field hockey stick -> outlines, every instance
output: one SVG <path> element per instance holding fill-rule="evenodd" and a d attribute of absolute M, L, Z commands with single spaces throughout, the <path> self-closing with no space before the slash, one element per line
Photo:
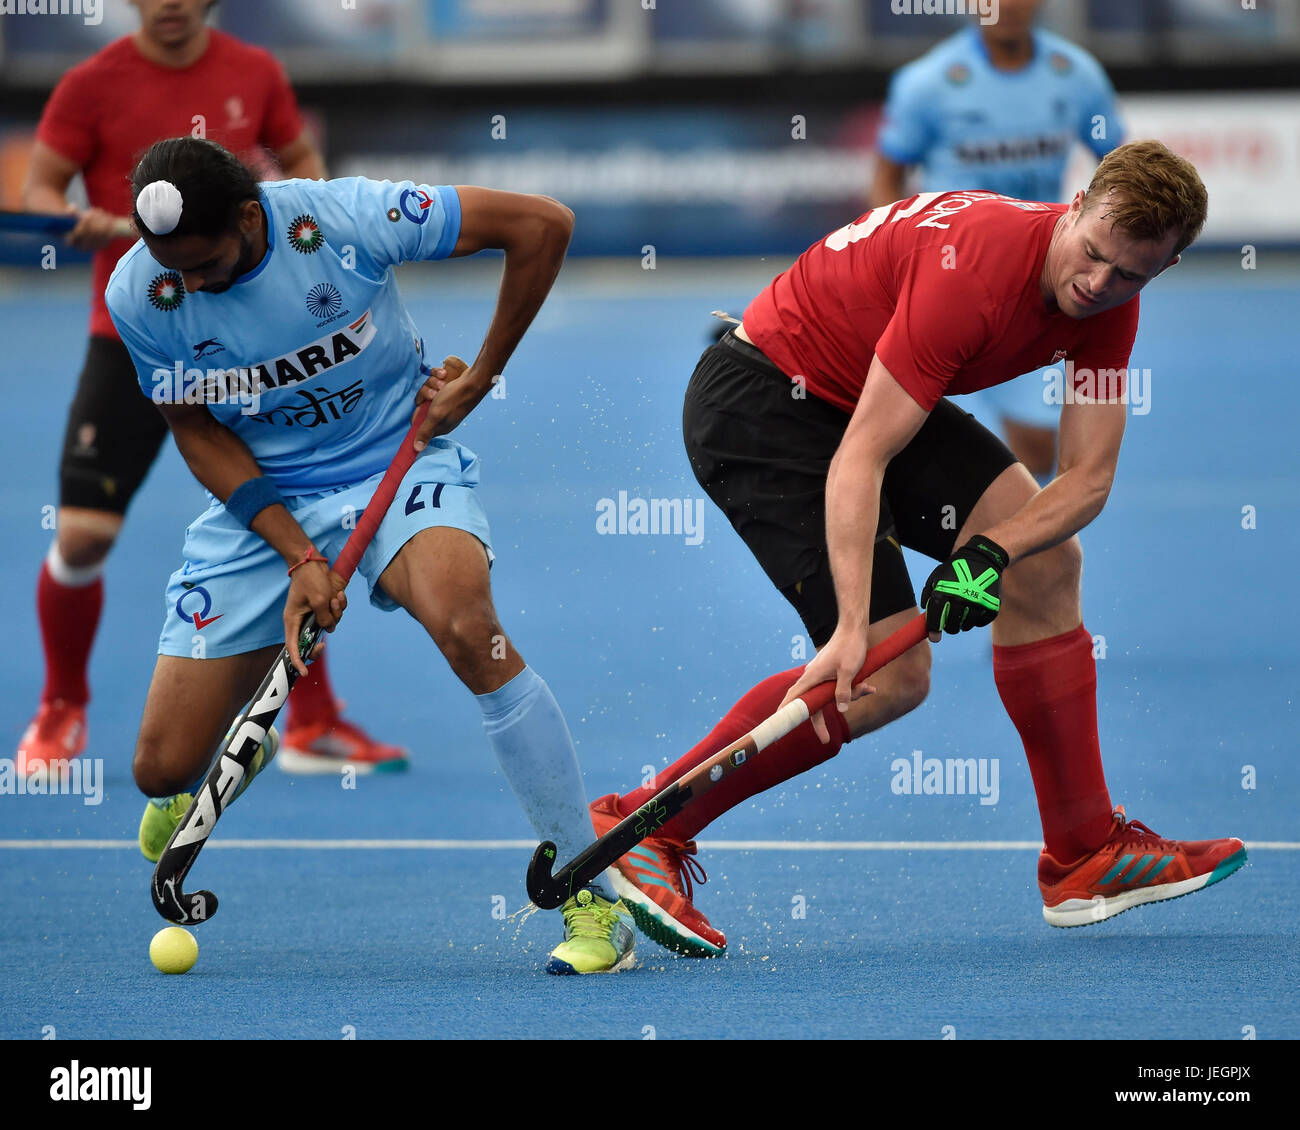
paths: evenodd
<path fill-rule="evenodd" d="M 80 216 L 71 213 L 55 214 L 0 210 L 0 232 L 7 232 L 38 235 L 55 235 L 69 233 L 77 224 Z M 120 217 L 113 233 L 115 238 L 136 237 L 136 233 L 129 219 Z"/>
<path fill-rule="evenodd" d="M 534 852 L 527 873 L 527 891 L 532 902 L 541 909 L 553 909 L 563 904 L 573 893 L 590 883 L 649 835 L 767 748 L 831 703 L 835 696 L 836 681 L 830 680 L 813 687 L 771 715 L 737 741 L 730 744 L 663 789 L 553 874 L 556 844 L 543 841 Z M 856 686 L 926 637 L 925 615 L 921 613 L 868 652 L 863 666 L 851 684 Z"/>
<path fill-rule="evenodd" d="M 50 235 L 66 233 L 75 227 L 78 217 L 74 214 L 49 214 L 4 210 L 0 210 L 0 231 Z"/>
<path fill-rule="evenodd" d="M 231 801 L 269 729 L 277 717 L 299 675 L 285 645 L 248 706 L 235 721 L 232 735 L 214 760 L 187 813 L 174 830 L 153 871 L 151 890 L 154 907 L 164 919 L 186 925 L 204 921 L 216 913 L 218 901 L 214 893 L 205 889 L 189 895 L 181 889 L 184 880 L 220 816 Z M 332 567 L 345 581 L 349 581 L 392 502 L 400 482 L 418 455 L 413 445 L 416 432 L 428 413 L 430 400 L 420 405 L 400 448 Z M 311 613 L 305 618 L 299 633 L 299 653 L 305 658 L 312 653 L 323 631 Z M 454 361 L 463 373 L 465 362 L 450 357 L 444 365 Z"/>

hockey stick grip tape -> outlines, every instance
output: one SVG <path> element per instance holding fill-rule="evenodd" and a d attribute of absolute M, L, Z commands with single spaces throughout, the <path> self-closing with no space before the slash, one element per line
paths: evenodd
<path fill-rule="evenodd" d="M 918 615 L 879 644 L 869 650 L 865 658 L 863 666 L 851 683 L 855 686 L 917 644 L 926 636 L 924 613 Z M 836 683 L 833 679 L 812 688 L 800 696 L 799 700 L 806 704 L 809 716 L 829 705 L 834 699 Z"/>
<path fill-rule="evenodd" d="M 802 724 L 810 715 L 809 705 L 800 696 L 770 716 L 753 729 L 749 735 L 755 745 L 755 751 L 761 751 Z"/>

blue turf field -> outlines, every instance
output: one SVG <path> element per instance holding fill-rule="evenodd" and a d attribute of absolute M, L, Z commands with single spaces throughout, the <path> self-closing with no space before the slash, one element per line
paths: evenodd
<path fill-rule="evenodd" d="M 1300 500 L 1294 426 L 1300 407 L 1291 339 L 1300 272 L 1262 258 L 1256 273 L 1189 263 L 1149 287 L 1133 365 L 1152 369 L 1150 413 L 1132 418 L 1109 509 L 1084 535 L 1086 625 L 1107 640 L 1099 667 L 1103 744 L 1113 798 L 1160 833 L 1185 838 L 1237 834 L 1252 844 L 1250 867 L 1213 890 L 1077 931 L 1044 925 L 1033 872 L 1039 824 L 1022 752 L 994 691 L 985 638 L 948 639 L 937 649 L 932 697 L 917 713 L 848 747 L 831 765 L 728 815 L 707 832 L 701 855 L 711 875 L 698 903 L 731 937 L 730 957 L 709 963 L 676 958 L 642 939 L 638 970 L 615 978 L 553 979 L 540 970 L 558 929 L 551 915 L 517 923 L 493 916 L 522 906 L 526 848 L 481 845 L 530 835 L 483 740 L 477 709 L 415 624 L 356 602 L 330 647 L 337 685 L 360 721 L 415 751 L 410 775 L 341 783 L 269 773 L 227 814 L 189 882 L 221 894 L 221 913 L 198 929 L 200 962 L 186 978 L 166 978 L 148 964 L 147 941 L 161 924 L 148 899 L 149 868 L 132 846 L 141 805 L 128 764 L 160 626 L 162 588 L 202 494 L 171 449 L 141 492 L 107 574 L 108 600 L 92 665 L 89 757 L 103 758 L 107 792 L 97 807 L 73 797 L 0 796 L 0 1037 L 155 1037 L 389 1037 L 894 1037 L 1089 1037 L 1300 1037 L 1296 656 L 1291 612 Z M 564 706 L 593 795 L 639 783 L 644 766 L 672 761 L 759 677 L 791 665 L 798 622 L 709 503 L 700 546 L 680 536 L 598 536 L 595 510 L 603 497 L 699 498 L 680 443 L 680 398 L 715 306 L 738 310 L 782 262 L 706 270 L 663 261 L 655 273 L 626 268 L 571 268 L 509 369 L 504 399 L 486 401 L 459 436 L 484 457 L 484 497 L 498 554 L 493 583 L 503 624 Z M 0 278 L 0 316 L 10 420 L 3 456 L 0 743 L 12 751 L 41 687 L 33 582 L 49 540 L 40 508 L 55 503 L 58 442 L 83 347 L 85 279 Z M 466 263 L 409 273 L 411 309 L 435 349 L 472 355 L 488 317 L 493 284 Z M 889 762 L 918 748 L 925 756 L 999 758 L 999 798 L 893 795 Z M 239 847 L 263 839 L 330 841 L 332 846 Z M 339 841 L 425 840 L 420 846 L 339 846 Z M 1255 507 L 1256 529 L 1243 529 L 1243 506 Z M 763 846 L 709 848 L 708 838 Z M 431 840 L 481 842 L 440 849 Z M 810 841 L 855 845 L 807 850 Z"/>

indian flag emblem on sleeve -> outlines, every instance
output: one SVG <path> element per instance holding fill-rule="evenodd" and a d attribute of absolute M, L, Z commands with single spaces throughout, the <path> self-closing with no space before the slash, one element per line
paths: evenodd
<path fill-rule="evenodd" d="M 167 312 L 174 310 L 180 306 L 186 293 L 180 275 L 172 271 L 168 271 L 159 274 L 152 279 L 147 289 L 148 299 L 152 306 L 160 311 Z"/>
<path fill-rule="evenodd" d="M 309 214 L 304 214 L 295 218 L 290 225 L 288 231 L 288 238 L 291 245 L 296 251 L 305 254 L 311 254 L 317 251 L 324 243 L 324 237 L 314 217 Z"/>

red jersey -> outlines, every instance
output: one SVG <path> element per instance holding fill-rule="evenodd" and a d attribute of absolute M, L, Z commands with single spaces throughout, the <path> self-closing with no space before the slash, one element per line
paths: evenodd
<path fill-rule="evenodd" d="M 268 51 L 247 45 L 223 32 L 208 30 L 209 42 L 204 54 L 188 68 L 169 68 L 145 59 L 130 36 L 119 39 L 69 71 L 56 86 L 42 114 L 36 138 L 82 169 L 90 204 L 119 216 L 132 214 L 130 175 L 145 150 L 160 138 L 195 135 L 218 142 L 250 163 L 259 144 L 276 151 L 299 137 L 303 127 L 296 100 L 282 67 Z M 102 297 L 112 270 L 134 241 L 125 237 L 108 244 L 94 255 L 91 334 L 118 337 Z"/>
<path fill-rule="evenodd" d="M 858 402 L 873 356 L 878 356 L 897 382 L 928 412 L 942 396 L 974 392 L 1046 366 L 1073 361 L 1075 390 L 1092 378 L 1081 370 L 1126 370 L 1139 320 L 1139 299 L 1080 320 L 1045 307 L 1039 282 L 1054 226 L 1068 205 L 1019 201 L 985 192 L 924 193 L 872 211 L 811 247 L 752 302 L 743 316 L 746 333 L 780 370 L 805 379 L 808 391 L 851 414 Z M 1121 394 L 1123 378 L 1109 387 Z"/>

